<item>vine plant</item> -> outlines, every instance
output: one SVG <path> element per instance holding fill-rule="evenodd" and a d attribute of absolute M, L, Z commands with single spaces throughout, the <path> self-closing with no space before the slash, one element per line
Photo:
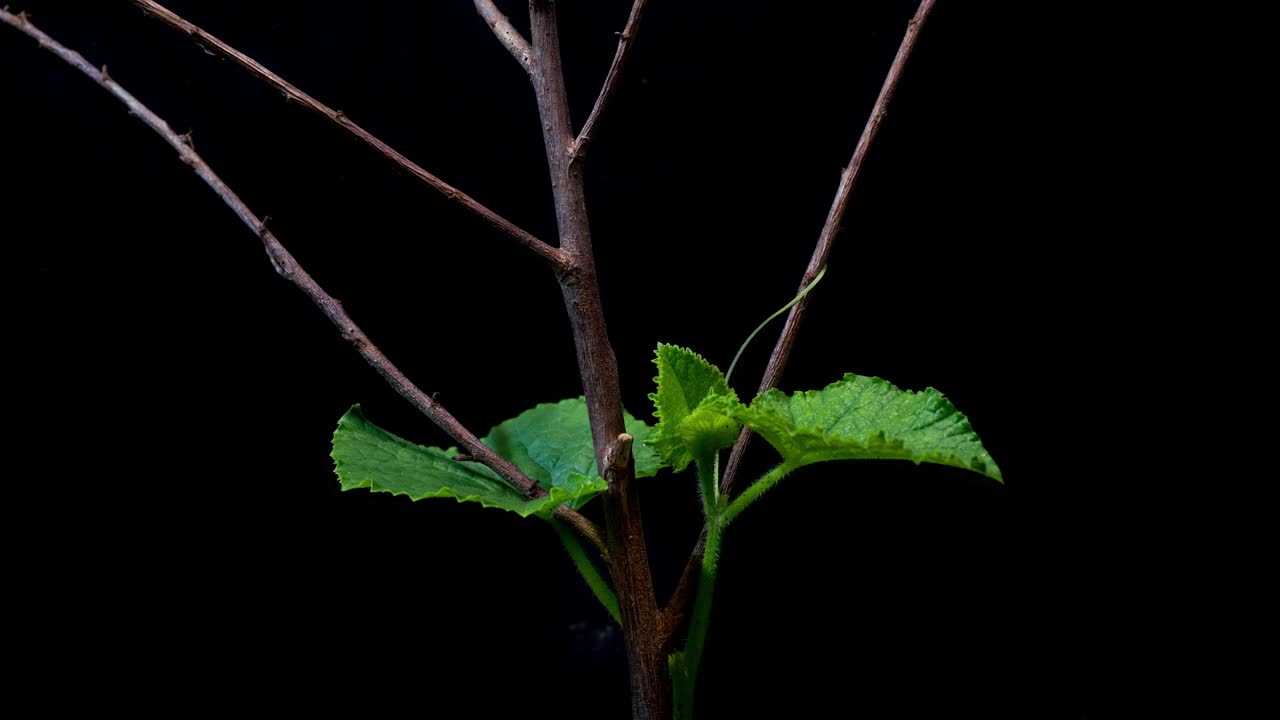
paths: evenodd
<path fill-rule="evenodd" d="M 810 463 L 849 459 L 900 459 L 964 467 L 1000 481 L 1000 472 L 964 416 L 938 391 L 906 392 L 881 379 L 850 374 L 820 390 L 787 394 L 777 389 L 814 286 L 821 279 L 856 180 L 934 0 L 922 0 L 908 26 L 837 192 L 809 263 L 754 399 L 744 403 L 722 371 L 688 348 L 659 344 L 653 427 L 622 409 L 617 367 L 607 333 L 593 257 L 583 178 L 586 152 L 613 95 L 637 34 L 647 0 L 635 0 L 604 83 L 585 123 L 575 132 L 569 115 L 554 0 L 529 0 L 530 39 L 524 38 L 490 0 L 473 0 L 479 15 L 530 78 L 539 112 L 554 198 L 559 240 L 556 246 L 540 240 L 411 161 L 342 114 L 315 99 L 239 51 L 152 0 L 130 0 L 144 12 L 235 63 L 294 102 L 322 116 L 502 232 L 545 264 L 560 284 L 573 333 L 584 396 L 536 407 L 498 425 L 482 438 L 463 426 L 432 396 L 415 385 L 386 357 L 332 296 L 319 286 L 266 226 L 196 152 L 188 136 L 179 134 L 100 68 L 39 30 L 25 13 L 0 10 L 0 19 L 85 74 L 121 101 L 131 113 L 161 136 L 262 242 L 276 271 L 304 292 L 376 371 L 398 392 L 457 442 L 449 449 L 417 446 L 374 425 L 357 404 L 337 422 L 332 454 L 342 489 L 364 488 L 421 499 L 447 497 L 540 519 L 552 526 L 595 596 L 622 627 L 630 670 L 633 716 L 638 719 L 693 718 L 695 686 L 709 625 L 722 541 L 731 522 L 784 478 Z M 695 467 L 706 523 L 673 596 L 661 608 L 655 597 L 635 479 Z M 779 454 L 781 463 L 739 491 L 739 462 L 754 434 L 763 437 Z M 603 530 L 578 511 L 599 495 L 605 521 Z M 720 451 L 732 448 L 722 467 Z"/>

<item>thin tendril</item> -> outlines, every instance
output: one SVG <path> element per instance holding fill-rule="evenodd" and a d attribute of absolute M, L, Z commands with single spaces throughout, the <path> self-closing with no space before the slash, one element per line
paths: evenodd
<path fill-rule="evenodd" d="M 732 375 L 733 371 L 746 348 L 760 331 L 770 322 L 790 309 L 804 297 L 823 277 L 827 269 L 824 265 L 813 280 L 792 300 L 786 305 L 771 315 L 758 326 L 747 338 L 738 350 L 726 374 L 726 385 Z"/>

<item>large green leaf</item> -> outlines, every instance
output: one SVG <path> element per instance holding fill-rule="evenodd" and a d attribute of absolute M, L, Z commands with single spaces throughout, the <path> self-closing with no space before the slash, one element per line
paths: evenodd
<path fill-rule="evenodd" d="M 454 451 L 417 445 L 396 436 L 371 423 L 356 404 L 340 419 L 334 435 L 332 456 L 342 489 L 368 488 L 372 491 L 404 495 L 414 500 L 451 496 L 459 502 L 477 502 L 486 507 L 505 509 L 525 517 L 533 514 L 548 516 L 561 504 L 605 490 L 604 481 L 581 473 L 569 472 L 557 479 L 552 478 L 542 485 L 550 493 L 542 498 L 527 499 L 486 467 L 474 462 L 459 462 L 452 459 Z"/>
<path fill-rule="evenodd" d="M 500 455 L 516 464 L 521 470 L 544 486 L 559 485 L 574 474 L 594 478 L 599 476 L 593 446 L 586 402 L 580 397 L 553 403 L 541 404 L 493 428 L 482 441 Z M 623 410 L 626 431 L 635 438 L 633 449 L 636 477 L 653 477 L 660 466 L 654 449 L 644 443 L 650 436 L 650 426 Z M 588 496 L 579 498 L 574 504 L 575 508 L 587 500 Z"/>
<path fill-rule="evenodd" d="M 733 416 L 771 442 L 791 468 L 827 460 L 852 459 L 899 459 L 948 465 L 972 470 L 1002 482 L 1001 473 L 967 420 L 945 396 L 930 387 L 921 392 L 902 390 L 880 378 L 846 374 L 843 379 L 821 390 L 796 393 L 790 396 L 776 389 L 759 396 L 748 406 L 737 405 Z"/>
<path fill-rule="evenodd" d="M 738 404 L 737 396 L 727 385 L 723 373 L 699 355 L 685 348 L 659 343 L 654 361 L 658 368 L 657 390 L 649 396 L 655 405 L 655 416 L 659 422 L 653 429 L 651 443 L 663 463 L 681 472 L 697 456 L 732 445 L 736 438 L 740 425 L 732 416 L 732 411 Z"/>

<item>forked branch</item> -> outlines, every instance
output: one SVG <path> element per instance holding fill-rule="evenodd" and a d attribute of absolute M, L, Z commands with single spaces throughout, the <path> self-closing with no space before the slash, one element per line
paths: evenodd
<path fill-rule="evenodd" d="M 496 213 L 465 193 L 427 171 L 355 123 L 340 110 L 335 110 L 313 98 L 251 58 L 152 0 L 130 0 L 140 9 L 199 42 L 201 46 L 234 62 L 256 77 L 282 93 L 288 101 L 295 102 L 338 125 L 422 182 L 459 204 L 549 263 L 559 274 L 566 270 L 565 256 L 560 250 L 540 240 Z"/>
<path fill-rule="evenodd" d="M 799 286 L 801 290 L 808 286 L 827 263 L 854 186 L 862 169 L 870 147 L 881 125 L 906 63 L 916 44 L 920 31 L 936 0 L 922 0 L 908 26 L 848 165 L 843 172 L 833 202 L 811 258 Z M 708 531 L 704 527 L 671 599 L 663 611 L 664 628 L 673 635 L 685 621 L 690 603 L 696 593 L 700 562 Z M 781 334 L 772 353 L 758 392 L 762 393 L 776 387 L 796 340 L 799 326 L 813 294 L 806 294 L 790 311 Z M 752 435 L 749 429 L 743 428 L 726 464 L 721 484 L 722 493 L 728 497 L 734 487 L 739 464 Z"/>
<path fill-rule="evenodd" d="M 122 102 L 134 116 L 160 135 L 261 241 L 276 271 L 303 291 L 365 359 L 395 390 L 449 435 L 477 461 L 488 467 L 527 497 L 545 497 L 546 491 L 513 464 L 493 452 L 431 396 L 416 386 L 393 364 L 348 315 L 339 301 L 328 294 L 304 269 L 265 225 L 193 149 L 188 137 L 174 132 L 169 125 L 109 76 L 105 67 L 96 68 L 77 52 L 65 47 L 34 26 L 24 13 L 12 14 L 6 9 L 0 9 L 0 20 L 36 40 L 40 46 L 62 59 L 101 86 Z M 594 524 L 566 505 L 557 509 L 556 515 L 574 527 L 604 553 L 606 544 Z"/>

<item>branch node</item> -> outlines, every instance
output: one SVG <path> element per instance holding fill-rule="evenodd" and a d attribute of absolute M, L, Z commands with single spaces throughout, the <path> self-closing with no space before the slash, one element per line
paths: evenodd
<path fill-rule="evenodd" d="M 25 10 L 18 12 L 16 16 L 21 24 L 28 24 L 31 16 L 29 12 Z"/>
<path fill-rule="evenodd" d="M 605 467 L 612 469 L 625 469 L 630 464 L 632 457 L 633 436 L 625 432 L 620 434 L 617 438 L 605 451 Z M 613 473 L 605 473 L 609 476 Z"/>
<path fill-rule="evenodd" d="M 456 462 L 473 462 L 476 460 L 474 456 L 467 454 L 457 454 L 452 457 L 452 460 Z"/>
<path fill-rule="evenodd" d="M 271 215 L 264 215 L 257 225 L 256 232 L 261 239 L 263 237 L 268 233 L 267 226 L 271 219 Z"/>
<path fill-rule="evenodd" d="M 292 274 L 281 265 L 277 259 L 274 253 L 269 250 L 266 253 L 274 271 L 280 276 L 288 279 L 292 279 Z M 264 237 L 261 234 L 260 237 Z"/>
<path fill-rule="evenodd" d="M 192 130 L 188 130 L 187 132 L 178 136 L 193 152 L 195 149 Z M 265 225 L 265 220 L 263 222 Z"/>
<path fill-rule="evenodd" d="M 627 433 L 622 433 L 618 436 L 617 443 L 617 450 L 613 464 L 617 468 L 626 468 L 631 462 L 634 437 Z"/>

